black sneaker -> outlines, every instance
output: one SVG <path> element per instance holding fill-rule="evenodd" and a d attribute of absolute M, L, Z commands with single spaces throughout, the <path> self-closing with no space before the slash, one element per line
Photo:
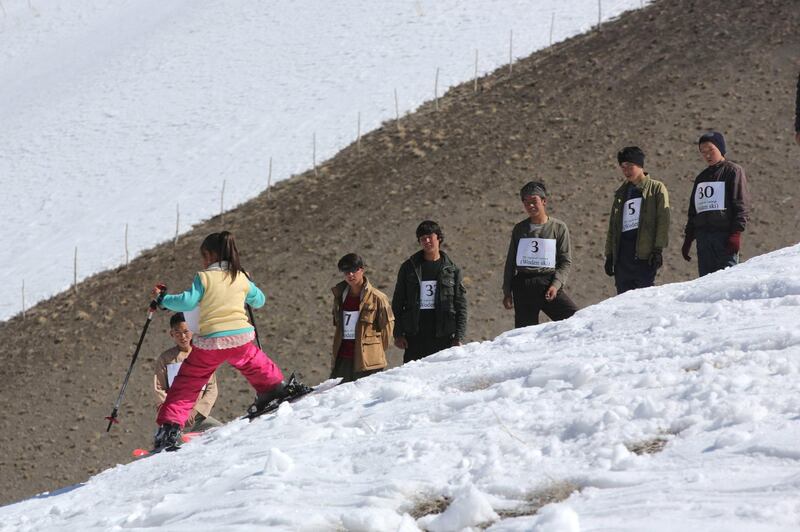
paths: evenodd
<path fill-rule="evenodd" d="M 181 430 L 179 424 L 167 423 L 160 426 L 154 438 L 154 449 L 167 449 L 165 450 L 177 449 L 180 445 L 180 440 Z"/>
<path fill-rule="evenodd" d="M 257 394 L 253 404 L 248 408 L 248 412 L 252 414 L 261 411 L 274 401 L 279 401 L 289 396 L 290 394 L 290 389 L 285 380 L 280 382 L 280 383 L 271 389 L 261 393 Z"/>

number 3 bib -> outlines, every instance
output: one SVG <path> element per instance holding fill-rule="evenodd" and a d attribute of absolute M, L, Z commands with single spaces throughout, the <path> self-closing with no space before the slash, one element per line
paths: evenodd
<path fill-rule="evenodd" d="M 356 325 L 358 321 L 359 317 L 359 311 L 343 311 L 343 340 L 355 340 L 355 335 Z"/>
<path fill-rule="evenodd" d="M 725 209 L 725 181 L 719 181 L 717 182 L 704 182 L 697 185 L 694 198 L 695 206 L 697 213 L 708 211 L 721 210 Z"/>
<path fill-rule="evenodd" d="M 429 310 L 435 308 L 435 296 L 437 288 L 437 283 L 436 279 L 431 281 L 421 281 L 420 286 L 420 310 Z"/>
<path fill-rule="evenodd" d="M 556 264 L 556 239 L 530 238 L 523 238 L 519 240 L 517 251 L 516 260 L 517 267 L 541 268 L 555 268 Z"/>

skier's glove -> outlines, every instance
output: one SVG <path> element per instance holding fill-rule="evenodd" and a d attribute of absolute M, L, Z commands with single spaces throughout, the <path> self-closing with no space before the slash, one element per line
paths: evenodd
<path fill-rule="evenodd" d="M 648 258 L 648 263 L 650 267 L 657 270 L 661 268 L 663 264 L 663 258 L 661 250 L 654 250 L 650 255 L 649 260 Z"/>
<path fill-rule="evenodd" d="M 604 267 L 606 275 L 610 276 L 614 276 L 615 272 L 614 271 L 613 257 L 611 256 L 607 256 L 605 260 L 605 264 Z"/>

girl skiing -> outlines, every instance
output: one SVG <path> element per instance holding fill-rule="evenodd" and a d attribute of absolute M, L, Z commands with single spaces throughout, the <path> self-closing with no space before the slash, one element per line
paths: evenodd
<path fill-rule="evenodd" d="M 280 368 L 260 349 L 254 344 L 255 329 L 248 319 L 244 304 L 259 308 L 265 303 L 264 294 L 247 276 L 240 264 L 239 254 L 232 234 L 224 231 L 211 234 L 205 238 L 200 248 L 203 270 L 195 275 L 191 288 L 180 294 L 165 294 L 160 306 L 173 311 L 189 311 L 199 306 L 199 330 L 192 340 L 192 351 L 182 364 L 158 413 L 157 422 L 159 426 L 154 445 L 156 449 L 171 449 L 177 447 L 181 431 L 203 387 L 217 368 L 226 361 L 241 372 L 258 392 L 253 407 L 259 410 L 274 399 L 286 397 L 289 393 Z M 159 291 L 157 287 L 154 291 L 157 298 Z"/>

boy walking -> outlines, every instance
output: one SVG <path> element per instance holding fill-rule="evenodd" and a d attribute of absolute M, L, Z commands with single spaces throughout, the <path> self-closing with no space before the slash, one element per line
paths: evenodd
<path fill-rule="evenodd" d="M 618 163 L 626 181 L 616 190 L 611 210 L 605 248 L 605 273 L 614 277 L 618 295 L 633 289 L 653 286 L 657 271 L 663 264 L 662 251 L 667 246 L 670 215 L 668 191 L 663 183 L 652 178 L 643 170 L 645 154 L 639 147 L 624 147 L 617 155 Z"/>

